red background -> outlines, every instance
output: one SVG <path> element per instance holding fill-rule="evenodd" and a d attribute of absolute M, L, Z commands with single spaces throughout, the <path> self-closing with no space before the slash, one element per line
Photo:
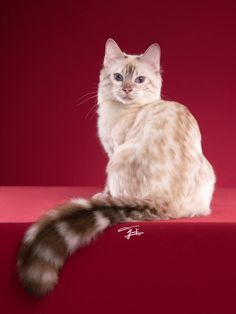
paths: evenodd
<path fill-rule="evenodd" d="M 0 185 L 102 185 L 105 177 L 104 173 L 106 158 L 96 136 L 96 116 L 91 108 L 97 103 L 95 97 L 79 105 L 75 104 L 76 99 L 95 90 L 103 57 L 105 40 L 109 37 L 114 38 L 125 52 L 142 53 L 152 42 L 158 42 L 162 49 L 162 63 L 164 74 L 163 98 L 176 100 L 188 106 L 199 122 L 203 138 L 203 146 L 205 154 L 215 167 L 219 186 L 232 186 L 236 184 L 235 162 L 236 158 L 236 132 L 235 115 L 236 94 L 235 90 L 236 62 L 235 54 L 236 46 L 236 5 L 234 1 L 225 1 L 217 2 L 212 0 L 199 2 L 181 1 L 92 1 L 1 1 L 0 13 L 1 17 L 1 48 L 0 137 L 1 148 L 0 159 Z"/>

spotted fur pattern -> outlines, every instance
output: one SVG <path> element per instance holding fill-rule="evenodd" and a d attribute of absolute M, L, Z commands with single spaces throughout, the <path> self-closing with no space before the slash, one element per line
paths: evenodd
<path fill-rule="evenodd" d="M 79 199 L 75 199 L 49 212 L 37 222 L 30 227 L 25 234 L 21 248 L 18 255 L 17 269 L 21 280 L 27 291 L 35 296 L 39 297 L 51 292 L 58 280 L 58 274 L 68 256 L 72 254 L 75 250 L 88 244 L 100 233 L 110 226 L 125 221 L 162 219 L 170 218 L 166 213 L 165 208 L 165 204 L 153 204 L 151 200 L 130 199 L 105 197 L 95 197 L 90 200 Z"/>
<path fill-rule="evenodd" d="M 59 272 L 68 256 L 80 247 L 88 244 L 100 233 L 110 226 L 127 221 L 165 219 L 210 214 L 210 204 L 214 188 L 215 178 L 213 168 L 202 153 L 200 132 L 197 122 L 186 107 L 175 102 L 161 100 L 160 48 L 158 44 L 151 45 L 143 55 L 128 55 L 122 52 L 115 42 L 111 39 L 107 41 L 104 65 L 101 71 L 98 93 L 98 131 L 100 139 L 109 158 L 107 169 L 107 182 L 104 193 L 96 195 L 90 200 L 80 199 L 74 199 L 56 209 L 51 211 L 28 229 L 19 252 L 17 266 L 19 276 L 25 288 L 35 296 L 43 296 L 52 290 L 57 282 Z M 121 73 L 123 80 L 119 81 L 115 80 L 114 73 Z M 146 77 L 143 83 L 137 83 L 136 78 L 140 76 Z M 126 90 L 129 85 L 128 95 Z"/>
<path fill-rule="evenodd" d="M 200 131 L 196 120 L 185 106 L 176 102 L 161 100 L 161 91 L 162 81 L 160 72 L 160 47 L 156 44 L 151 45 L 143 55 L 137 56 L 124 54 L 113 40 L 108 40 L 106 47 L 104 66 L 101 71 L 98 95 L 98 128 L 100 139 L 109 157 L 107 168 L 107 182 L 106 191 L 115 197 L 149 198 L 155 202 L 160 201 L 168 203 L 171 216 L 176 218 L 183 217 L 191 217 L 197 215 L 206 215 L 210 213 L 210 204 L 214 188 L 215 178 L 213 168 L 204 156 L 202 152 Z M 128 98 L 122 87 L 128 83 L 132 88 Z M 143 84 L 136 84 L 134 79 L 141 75 L 146 78 Z M 124 77 L 122 82 L 115 80 L 114 73 L 120 73 Z"/>

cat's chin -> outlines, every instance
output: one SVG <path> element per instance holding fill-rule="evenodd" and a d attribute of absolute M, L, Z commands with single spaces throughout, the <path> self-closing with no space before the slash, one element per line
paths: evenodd
<path fill-rule="evenodd" d="M 130 97 L 118 97 L 120 96 L 116 97 L 116 100 L 121 103 L 125 105 L 129 105 L 133 103 L 136 103 L 138 99 Z"/>
<path fill-rule="evenodd" d="M 119 100 L 124 104 L 129 105 L 135 102 L 135 100 L 130 98 L 127 98 Z"/>

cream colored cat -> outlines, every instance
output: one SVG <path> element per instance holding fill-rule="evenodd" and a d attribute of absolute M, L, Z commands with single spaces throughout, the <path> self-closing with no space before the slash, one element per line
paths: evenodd
<path fill-rule="evenodd" d="M 200 132 L 196 121 L 186 107 L 175 102 L 164 101 L 160 98 L 162 81 L 160 71 L 160 48 L 158 44 L 152 44 L 142 56 L 131 56 L 123 54 L 115 42 L 110 38 L 106 45 L 106 51 L 103 69 L 101 71 L 98 98 L 99 107 L 98 112 L 99 116 L 98 123 L 99 136 L 104 147 L 109 156 L 109 162 L 107 168 L 107 191 L 115 197 L 147 198 L 158 204 L 164 204 L 173 218 L 203 214 L 209 214 L 215 179 L 213 169 L 202 153 Z"/>
<path fill-rule="evenodd" d="M 37 296 L 41 296 L 51 291 L 58 280 L 58 273 L 68 256 L 78 248 L 87 244 L 102 231 L 112 225 L 126 221 L 164 219 L 210 214 L 210 204 L 214 188 L 215 176 L 212 167 L 202 153 L 200 132 L 196 121 L 185 106 L 174 102 L 161 100 L 160 48 L 158 44 L 151 45 L 143 55 L 128 55 L 122 52 L 114 40 L 109 39 L 106 44 L 104 63 L 100 76 L 98 95 L 98 125 L 99 137 L 109 157 L 107 168 L 107 183 L 104 193 L 95 195 L 91 200 L 75 199 L 51 211 L 30 227 L 26 233 L 19 253 L 17 266 L 20 279 L 28 291 Z"/>

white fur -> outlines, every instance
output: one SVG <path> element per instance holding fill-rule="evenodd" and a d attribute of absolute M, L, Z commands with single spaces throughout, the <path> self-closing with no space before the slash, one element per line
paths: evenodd
<path fill-rule="evenodd" d="M 95 212 L 96 224 L 96 228 L 98 232 L 100 232 L 107 228 L 110 224 L 110 220 L 108 218 L 104 217 L 104 216 L 101 212 L 97 211 Z"/>
<path fill-rule="evenodd" d="M 78 247 L 80 244 L 80 235 L 71 230 L 66 222 L 61 222 L 56 225 L 56 226 L 59 233 L 64 239 L 68 249 L 68 251 L 70 254 L 74 252 Z"/>
<path fill-rule="evenodd" d="M 39 229 L 39 225 L 37 224 L 33 224 L 27 231 L 25 234 L 24 238 L 24 242 L 27 243 L 32 243 L 36 237 L 38 233 Z"/>
<path fill-rule="evenodd" d="M 72 203 L 82 206 L 82 207 L 87 209 L 91 208 L 91 203 L 87 200 L 83 198 L 73 198 L 70 200 L 71 202 Z"/>
<path fill-rule="evenodd" d="M 58 277 L 56 272 L 50 271 L 45 271 L 42 273 L 41 280 L 43 282 L 49 284 L 53 284 L 57 281 L 57 277 Z"/>
<path fill-rule="evenodd" d="M 45 284 L 50 284 L 48 285 L 54 284 L 57 280 L 57 272 L 50 269 L 45 271 L 45 268 L 42 272 L 42 269 L 39 267 L 35 265 L 33 265 L 27 269 L 27 277 L 33 282 L 42 282 Z"/>
<path fill-rule="evenodd" d="M 41 259 L 48 263 L 55 265 L 58 269 L 59 268 L 63 265 L 63 259 L 55 255 L 55 254 L 51 248 L 49 247 L 43 246 L 39 244 L 38 244 L 35 250 L 35 254 Z"/>

